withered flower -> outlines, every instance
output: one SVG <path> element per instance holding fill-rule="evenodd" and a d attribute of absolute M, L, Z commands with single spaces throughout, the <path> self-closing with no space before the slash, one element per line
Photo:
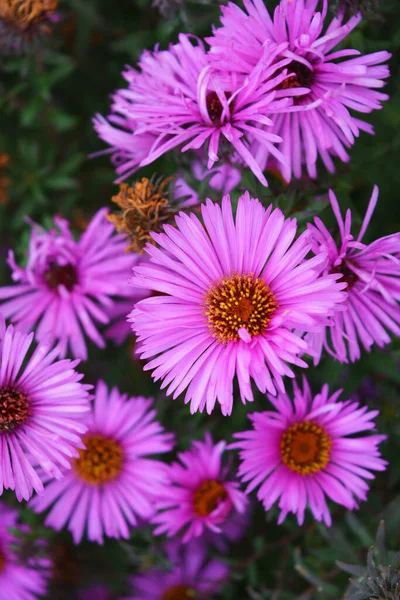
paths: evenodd
<path fill-rule="evenodd" d="M 127 234 L 130 244 L 126 251 L 142 254 L 147 241 L 153 243 L 151 232 L 161 232 L 164 224 L 171 222 L 178 211 L 169 200 L 168 184 L 174 179 L 173 177 L 154 179 L 143 178 L 139 181 L 135 182 L 132 187 L 125 183 L 120 184 L 120 192 L 111 198 L 121 209 L 121 213 L 106 215 L 113 224 L 118 232 Z"/>
<path fill-rule="evenodd" d="M 5 50 L 12 51 L 21 51 L 24 47 L 25 43 L 34 40 L 38 34 L 49 33 L 50 29 L 49 24 L 50 19 L 57 9 L 58 0 L 0 0 L 0 47 Z"/>

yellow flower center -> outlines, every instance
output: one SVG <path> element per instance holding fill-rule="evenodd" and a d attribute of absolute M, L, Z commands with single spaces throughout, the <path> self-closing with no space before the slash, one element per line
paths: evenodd
<path fill-rule="evenodd" d="M 197 516 L 207 516 L 215 510 L 221 502 L 227 498 L 227 493 L 224 487 L 220 482 L 213 480 L 205 480 L 194 493 L 193 501 L 194 511 Z"/>
<path fill-rule="evenodd" d="M 99 434 L 88 434 L 82 439 L 87 449 L 83 450 L 79 450 L 80 457 L 73 460 L 73 468 L 77 475 L 81 479 L 86 483 L 92 485 L 98 485 L 111 482 L 122 472 L 124 455 L 121 445 L 113 439 Z"/>
<path fill-rule="evenodd" d="M 0 387 L 0 433 L 5 432 L 12 432 L 26 423 L 30 415 L 30 403 L 27 397 L 17 389 L 10 386 Z"/>
<path fill-rule="evenodd" d="M 239 340 L 239 329 L 244 328 L 251 337 L 264 333 L 278 305 L 274 295 L 262 278 L 256 278 L 252 275 L 235 275 L 222 278 L 222 282 L 212 287 L 206 295 L 206 314 L 210 328 L 214 335 L 222 343 Z"/>
<path fill-rule="evenodd" d="M 312 475 L 324 469 L 327 465 L 329 461 L 332 442 L 328 434 L 318 425 L 313 421 L 303 421 L 305 422 L 293 424 L 283 433 L 280 444 L 280 449 L 283 462 L 289 469 L 301 475 Z"/>

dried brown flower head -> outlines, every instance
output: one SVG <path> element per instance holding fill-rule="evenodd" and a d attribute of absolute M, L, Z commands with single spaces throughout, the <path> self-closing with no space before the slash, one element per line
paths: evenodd
<path fill-rule="evenodd" d="M 0 18 L 15 26 L 22 31 L 27 31 L 41 23 L 55 12 L 58 4 L 58 0 L 0 0 Z"/>
<path fill-rule="evenodd" d="M 147 241 L 152 243 L 151 232 L 161 232 L 163 225 L 171 221 L 177 212 L 170 203 L 166 189 L 174 177 L 162 178 L 154 181 L 144 177 L 139 181 L 135 182 L 132 187 L 125 183 L 120 184 L 120 190 L 118 194 L 112 197 L 112 201 L 121 208 L 121 212 L 117 214 L 111 214 L 107 216 L 118 232 L 127 234 L 130 242 L 127 252 L 133 251 L 142 254 Z"/>

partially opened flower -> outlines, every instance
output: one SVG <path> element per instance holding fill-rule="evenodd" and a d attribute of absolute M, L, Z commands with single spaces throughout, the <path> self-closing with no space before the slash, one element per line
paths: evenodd
<path fill-rule="evenodd" d="M 384 471 L 387 464 L 381 457 L 378 446 L 386 437 L 385 435 L 354 435 L 361 432 L 375 430 L 374 419 L 378 413 L 349 400 L 339 403 L 340 390 L 329 396 L 328 386 L 324 385 L 320 393 L 313 397 L 307 379 L 303 378 L 303 390 L 294 385 L 294 401 L 285 394 L 269 398 L 276 410 L 250 414 L 253 430 L 233 434 L 239 440 L 230 446 L 238 449 L 241 462 L 239 472 L 243 481 L 248 483 L 247 493 L 258 487 L 257 497 L 268 511 L 277 501 L 281 512 L 278 523 L 282 523 L 288 513 L 296 514 L 299 525 L 304 522 L 305 511 L 308 506 L 316 520 L 331 524 L 331 516 L 326 500 L 328 498 L 350 510 L 358 509 L 358 502 L 367 500 L 368 481 L 374 478 L 372 471 Z"/>
<path fill-rule="evenodd" d="M 156 507 L 159 511 L 152 520 L 156 525 L 155 534 L 167 533 L 171 537 L 181 532 L 183 543 L 208 531 L 222 534 L 224 527 L 232 517 L 234 513 L 244 513 L 247 503 L 246 495 L 239 489 L 239 483 L 231 476 L 227 467 L 223 465 L 222 459 L 226 444 L 222 442 L 214 444 L 210 435 L 206 435 L 204 442 L 194 441 L 190 450 L 178 454 L 179 460 L 168 467 L 167 475 L 168 479 L 157 500 Z"/>
<path fill-rule="evenodd" d="M 324 328 L 319 332 L 308 333 L 306 337 L 315 357 L 315 362 L 318 363 L 323 348 L 341 362 L 355 361 L 360 358 L 360 347 L 369 352 L 374 344 L 381 347 L 391 342 L 390 333 L 396 336 L 400 335 L 400 232 L 376 240 L 370 244 L 364 244 L 362 240 L 373 214 L 378 198 L 378 189 L 375 185 L 361 229 L 356 239 L 351 233 L 352 217 L 350 208 L 343 219 L 338 202 L 333 191 L 329 192 L 330 201 L 339 227 L 340 240 L 338 245 L 319 217 L 314 218 L 315 225 L 309 224 L 308 228 L 313 237 L 313 249 L 316 254 L 322 253 L 328 257 L 326 273 L 339 273 L 346 284 L 347 298 L 343 312 L 332 315 L 331 326 Z"/>
<path fill-rule="evenodd" d="M 50 562 L 45 558 L 33 557 L 31 556 L 22 558 L 18 552 L 20 549 L 20 540 L 14 531 L 19 529 L 18 522 L 18 511 L 0 502 L 0 600 L 36 600 L 43 597 L 47 591 L 47 582 L 50 572 Z"/>
<path fill-rule="evenodd" d="M 71 457 L 79 456 L 78 448 L 83 448 L 81 438 L 87 428 L 84 422 L 86 414 L 89 410 L 89 386 L 81 384 L 82 375 L 75 371 L 78 361 L 57 360 L 58 350 L 45 345 L 38 345 L 32 352 L 33 334 L 18 333 L 11 325 L 5 330 L 4 322 L 0 321 L 0 496 L 4 488 L 14 490 L 18 500 L 29 499 L 34 491 L 43 492 L 43 482 L 35 467 L 40 466 L 49 478 L 62 479 L 64 469 L 69 468 Z"/>
<path fill-rule="evenodd" d="M 151 261 L 134 268 L 135 276 L 132 283 L 159 293 L 137 303 L 129 318 L 138 337 L 141 357 L 145 359 L 153 358 L 144 369 L 154 369 L 154 380 L 163 379 L 162 387 L 175 398 L 187 388 L 185 402 L 191 402 L 191 412 L 205 409 L 211 413 L 217 400 L 225 416 L 231 413 L 233 402 L 233 379 L 237 376 L 242 401 L 253 401 L 251 377 L 260 390 L 275 394 L 277 389 L 283 390 L 283 376 L 295 376 L 287 363 L 307 367 L 300 357 L 307 349 L 306 343 L 291 330 L 296 327 L 309 330 L 319 329 L 339 303 L 346 299 L 341 291 L 347 284 L 336 284 L 339 274 L 319 275 L 327 259 L 322 255 L 305 260 L 311 248 L 310 234 L 306 231 L 293 243 L 297 229 L 296 219 L 285 219 L 281 210 L 264 209 L 260 202 L 246 193 L 239 199 L 235 222 L 229 195 L 223 198 L 222 207 L 209 201 L 202 208 L 204 226 L 195 215 L 180 214 L 176 219 L 177 228 L 166 226 L 163 233 L 153 236 L 160 247 L 147 246 Z"/>
<path fill-rule="evenodd" d="M 95 117 L 94 125 L 101 137 L 113 146 L 112 151 L 117 156 L 127 157 L 118 168 L 118 174 L 128 176 L 139 166 L 148 165 L 166 152 L 177 147 L 183 152 L 206 147 L 209 170 L 216 164 L 224 153 L 237 155 L 253 172 L 263 185 L 268 185 L 251 149 L 256 140 L 260 147 L 280 160 L 284 160 L 281 153 L 274 145 L 282 139 L 270 133 L 271 115 L 289 110 L 305 110 L 302 106 L 291 109 L 292 98 L 309 92 L 308 87 L 286 90 L 285 82 L 289 76 L 286 66 L 292 61 L 288 57 L 277 58 L 286 50 L 287 44 L 272 44 L 266 47 L 246 77 L 242 77 L 228 70 L 222 72 L 210 65 L 202 42 L 192 43 L 191 36 L 180 34 L 179 43 L 164 51 L 144 52 L 139 62 L 140 72 L 130 67 L 124 74 L 129 88 L 118 91 L 113 97 L 112 114 L 109 118 L 109 127 L 102 117 Z M 140 160 L 138 154 L 139 148 L 147 150 L 147 155 Z M 140 142 L 143 135 L 148 136 L 149 144 Z"/>
<path fill-rule="evenodd" d="M 9 260 L 15 285 L 0 287 L 0 312 L 24 331 L 36 330 L 37 338 L 57 342 L 63 355 L 70 351 L 74 357 L 87 359 L 87 348 L 84 334 L 99 347 L 104 347 L 104 341 L 97 328 L 98 324 L 106 324 L 115 298 L 126 297 L 126 283 L 129 278 L 134 259 L 125 253 L 126 241 L 124 236 L 115 234 L 114 226 L 106 220 L 106 210 L 102 209 L 94 216 L 87 229 L 76 242 L 66 220 L 54 217 L 54 229 L 47 231 L 36 225 L 32 226 L 27 267 L 21 268 L 16 264 L 13 252 L 10 252 Z"/>
<path fill-rule="evenodd" d="M 140 520 L 149 518 L 154 513 L 153 504 L 165 480 L 165 466 L 161 461 L 149 457 L 171 451 L 174 442 L 172 434 L 165 433 L 161 425 L 155 420 L 156 412 L 151 408 L 152 400 L 139 397 L 128 398 L 115 388 L 109 391 L 103 382 L 98 382 L 93 409 L 88 422 L 88 431 L 83 438 L 85 449 L 81 450 L 79 457 L 72 461 L 72 470 L 59 482 L 49 482 L 43 494 L 33 499 L 30 506 L 38 513 L 52 507 L 44 522 L 59 531 L 66 525 L 73 535 L 75 543 L 79 543 L 86 531 L 89 540 L 103 543 L 104 537 L 129 538 L 129 526 L 137 526 Z"/>
<path fill-rule="evenodd" d="M 209 558 L 206 546 L 197 540 L 193 540 L 184 546 L 177 541 L 170 542 L 165 545 L 169 568 L 163 567 L 153 568 L 147 572 L 131 578 L 131 595 L 123 600 L 187 600 L 198 597 L 202 598 L 215 597 L 229 573 L 229 567 L 220 560 Z"/>
<path fill-rule="evenodd" d="M 309 93 L 294 98 L 294 105 L 309 109 L 301 112 L 283 112 L 274 118 L 273 132 L 283 139 L 280 149 L 286 160 L 278 165 L 286 181 L 290 181 L 292 174 L 297 178 L 301 177 L 304 164 L 310 177 L 316 177 L 318 156 L 330 172 L 334 171 L 333 156 L 345 162 L 350 159 L 346 149 L 351 147 L 361 130 L 373 134 L 373 126 L 353 115 L 353 111 L 365 114 L 381 108 L 381 103 L 389 97 L 376 89 L 384 86 L 384 79 L 389 76 L 388 66 L 384 64 L 391 56 L 386 50 L 364 55 L 353 49 L 333 50 L 360 23 L 361 15 L 357 14 L 343 24 L 343 11 L 325 27 L 329 0 L 282 0 L 271 17 L 263 0 L 244 0 L 245 12 L 232 2 L 226 7 L 222 6 L 222 26 L 214 31 L 214 35 L 207 40 L 211 46 L 210 58 L 221 69 L 225 68 L 243 74 L 250 73 L 264 52 L 265 46 L 272 43 L 288 44 L 275 59 L 287 58 L 291 61 L 287 68 L 292 75 L 280 84 L 277 89 L 294 90 L 308 87 Z M 266 147 L 252 150 L 260 165 L 266 165 L 271 156 Z M 319 3 L 322 7 L 321 12 L 315 11 Z"/>

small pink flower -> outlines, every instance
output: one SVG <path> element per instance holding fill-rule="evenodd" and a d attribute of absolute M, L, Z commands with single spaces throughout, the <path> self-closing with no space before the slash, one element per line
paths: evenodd
<path fill-rule="evenodd" d="M 285 394 L 269 398 L 276 410 L 254 413 L 250 417 L 254 429 L 235 434 L 238 441 L 230 446 L 238 449 L 241 462 L 239 473 L 243 481 L 248 483 L 247 494 L 259 486 L 257 496 L 267 511 L 277 502 L 281 512 L 278 523 L 282 523 L 288 513 L 294 513 L 300 526 L 304 521 L 305 509 L 309 507 L 315 519 L 331 526 L 331 516 L 326 501 L 326 497 L 350 510 L 358 509 L 358 501 L 366 501 L 368 489 L 366 481 L 375 478 L 371 471 L 383 471 L 388 463 L 381 458 L 378 446 L 387 436 L 381 435 L 354 436 L 354 434 L 375 429 L 374 419 L 378 413 L 349 400 L 339 403 L 340 390 L 329 396 L 328 386 L 324 385 L 320 393 L 313 398 L 307 380 L 303 377 L 303 392 L 295 384 L 293 401 Z"/>
<path fill-rule="evenodd" d="M 161 425 L 155 420 L 156 412 L 151 408 L 152 400 L 139 397 L 129 398 L 114 388 L 109 392 L 104 383 L 98 382 L 93 409 L 87 424 L 89 429 L 83 439 L 86 448 L 81 451 L 79 457 L 72 462 L 72 469 L 61 482 L 49 482 L 43 494 L 31 501 L 32 508 L 38 513 L 52 507 L 44 522 L 59 531 L 66 525 L 71 532 L 76 543 L 80 543 L 86 527 L 88 539 L 103 544 L 104 535 L 114 538 L 130 538 L 129 526 L 137 526 L 139 521 L 151 517 L 154 511 L 153 505 L 166 481 L 165 466 L 161 461 L 149 457 L 171 451 L 174 443 L 172 434 L 165 433 Z"/>
<path fill-rule="evenodd" d="M 400 232 L 381 238 L 369 244 L 364 244 L 362 240 L 373 214 L 378 198 L 378 189 L 375 185 L 361 229 L 355 240 L 351 232 L 352 216 L 350 209 L 346 212 L 345 220 L 343 220 L 338 202 L 333 191 L 329 192 L 331 204 L 339 227 L 340 243 L 336 244 L 334 239 L 319 217 L 314 218 L 315 225 L 309 224 L 308 227 L 313 239 L 313 249 L 316 255 L 324 254 L 327 258 L 326 273 L 339 273 L 342 281 L 346 283 L 347 298 L 343 311 L 334 313 L 331 318 L 331 325 L 318 332 L 308 333 L 306 337 L 315 357 L 315 363 L 319 362 L 323 347 L 340 362 L 354 361 L 360 359 L 360 346 L 369 352 L 374 344 L 382 348 L 391 341 L 389 333 L 400 336 Z"/>
<path fill-rule="evenodd" d="M 132 591 L 130 596 L 123 600 L 182 600 L 192 598 L 214 598 L 219 591 L 224 581 L 229 575 L 229 568 L 224 562 L 209 557 L 207 546 L 197 540 L 194 540 L 185 545 L 175 541 L 170 542 L 165 545 L 166 553 L 170 568 L 152 568 L 148 572 L 132 577 L 131 582 Z"/>
<path fill-rule="evenodd" d="M 90 408 L 88 390 L 92 387 L 79 383 L 83 376 L 74 370 L 80 361 L 58 360 L 58 349 L 53 350 L 47 345 L 37 345 L 32 352 L 33 334 L 20 333 L 11 326 L 6 329 L 0 314 L 0 496 L 4 488 L 14 490 L 18 500 L 29 500 L 34 490 L 39 493 L 43 491 L 42 479 L 62 478 L 64 470 L 69 467 L 71 458 L 79 455 L 78 449 L 83 447 L 81 437 L 86 431 L 85 417 Z M 43 478 L 37 471 L 38 464 L 46 474 Z"/>
<path fill-rule="evenodd" d="M 155 534 L 166 534 L 173 536 L 184 530 L 182 541 L 187 542 L 194 537 L 199 537 L 207 531 L 222 534 L 224 526 L 231 520 L 234 513 L 244 513 L 247 503 L 247 499 L 244 493 L 240 491 L 238 483 L 230 477 L 228 469 L 222 465 L 222 458 L 226 444 L 222 442 L 214 444 L 210 435 L 206 435 L 204 442 L 194 441 L 190 450 L 179 454 L 179 460 L 168 467 L 168 480 L 160 495 L 156 505 L 158 512 L 152 520 L 156 525 Z"/>
<path fill-rule="evenodd" d="M 8 261 L 13 271 L 12 275 L 15 285 L 0 287 L 0 312 L 24 331 L 35 330 L 38 341 L 45 339 L 57 343 L 63 357 L 69 352 L 76 358 L 87 359 L 87 348 L 84 334 L 99 347 L 104 347 L 105 343 L 97 328 L 98 324 L 107 324 L 114 309 L 113 299 L 133 296 L 127 285 L 135 257 L 124 252 L 126 245 L 124 236 L 115 234 L 114 226 L 106 219 L 106 210 L 102 209 L 94 216 L 89 225 L 78 241 L 72 235 L 68 222 L 58 217 L 54 217 L 55 228 L 48 232 L 33 223 L 32 227 L 27 265 L 24 269 L 17 265 L 12 250 Z"/>

